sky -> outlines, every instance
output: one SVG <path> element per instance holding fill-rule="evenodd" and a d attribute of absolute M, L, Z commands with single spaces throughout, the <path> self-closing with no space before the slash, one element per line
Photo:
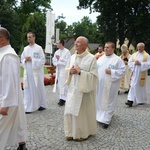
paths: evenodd
<path fill-rule="evenodd" d="M 68 24 L 66 25 L 72 25 L 73 22 L 77 22 L 82 20 L 81 19 L 85 16 L 88 16 L 92 21 L 93 24 L 96 20 L 96 16 L 98 16 L 98 13 L 95 13 L 89 14 L 89 9 L 83 9 L 79 10 L 75 7 L 77 7 L 79 3 L 78 0 L 52 0 L 51 2 L 51 6 L 53 10 L 53 12 L 55 15 L 55 19 L 57 19 L 57 17 L 62 15 L 62 13 L 64 17 L 67 17 L 63 20 Z"/>

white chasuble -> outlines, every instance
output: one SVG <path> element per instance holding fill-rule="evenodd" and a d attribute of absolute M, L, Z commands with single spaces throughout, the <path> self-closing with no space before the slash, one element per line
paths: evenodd
<path fill-rule="evenodd" d="M 71 60 L 68 64 L 66 70 L 67 75 L 68 73 L 68 77 L 66 82 L 65 85 L 69 85 L 69 90 L 67 95 L 67 99 L 65 109 L 65 114 L 71 114 L 77 116 L 79 112 L 84 93 L 88 93 L 95 85 L 93 85 L 89 86 L 89 82 L 90 78 L 89 79 L 87 73 L 84 73 L 84 71 L 86 72 L 90 72 L 91 67 L 92 61 L 96 58 L 92 57 L 89 57 L 89 55 L 87 51 L 80 55 L 76 54 L 75 54 L 71 56 Z M 81 71 L 81 75 L 76 74 L 74 75 L 70 75 L 69 72 L 71 67 L 78 65 L 80 67 Z M 91 72 L 91 73 L 95 74 L 95 76 L 97 75 L 96 72 Z M 69 92 L 70 90 L 71 88 L 71 92 Z"/>

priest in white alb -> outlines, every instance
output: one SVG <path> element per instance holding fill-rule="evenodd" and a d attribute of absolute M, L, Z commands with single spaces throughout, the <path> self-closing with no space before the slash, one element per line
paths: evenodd
<path fill-rule="evenodd" d="M 26 115 L 27 114 L 31 113 L 37 110 L 42 111 L 46 109 L 46 100 L 44 82 L 44 72 L 45 56 L 43 50 L 41 46 L 35 43 L 35 35 L 33 32 L 29 32 L 28 34 L 27 32 L 27 39 L 29 43 L 29 45 L 25 47 L 21 55 L 21 61 L 24 68 L 24 75 L 23 79 L 24 87 L 24 101 Z"/>
<path fill-rule="evenodd" d="M 75 140 L 80 141 L 85 140 L 91 135 L 93 135 L 97 133 L 96 112 L 96 90 L 98 79 L 96 60 L 94 56 L 87 51 L 88 41 L 86 37 L 81 36 L 76 39 L 75 43 L 76 53 L 71 56 L 71 59 L 68 64 L 66 68 L 66 72 L 68 76 L 66 83 L 69 87 L 68 88 L 68 92 L 65 107 L 64 121 L 64 125 L 65 135 L 67 140 Z"/>
<path fill-rule="evenodd" d="M 5 149 L 7 145 L 12 146 L 19 143 L 19 146 L 17 150 L 26 150 L 26 145 L 25 143 L 27 139 L 27 127 L 26 118 L 24 110 L 23 97 L 21 89 L 20 78 L 20 60 L 13 48 L 11 46 L 9 42 L 10 38 L 10 35 L 8 30 L 2 27 L 0 27 L 0 150 L 5 150 Z"/>
<path fill-rule="evenodd" d="M 68 88 L 67 86 L 64 86 L 64 84 L 66 80 L 65 68 L 69 59 L 70 59 L 71 54 L 69 50 L 68 49 L 64 47 L 64 40 L 60 39 L 57 43 L 57 48 L 60 48 L 54 53 L 54 57 L 52 59 L 53 65 L 56 66 L 55 85 L 54 83 L 53 93 L 54 91 L 55 93 L 58 88 L 59 96 L 59 100 L 58 104 L 59 106 L 63 106 L 65 104 Z"/>
<path fill-rule="evenodd" d="M 103 128 L 107 128 L 109 125 L 114 114 L 115 109 L 117 105 L 118 92 L 120 83 L 120 81 L 125 72 L 125 65 L 122 59 L 114 53 L 115 48 L 115 44 L 112 42 L 107 42 L 105 45 L 104 52 L 105 50 L 105 55 L 104 55 L 97 60 L 98 74 L 99 79 L 98 83 L 97 96 L 97 113 L 96 117 L 97 121 L 101 124 Z"/>
<path fill-rule="evenodd" d="M 150 70 L 150 58 L 149 54 L 145 51 L 145 44 L 143 43 L 138 43 L 137 46 L 138 51 L 133 54 L 129 60 L 128 64 L 131 70 L 132 70 L 131 79 L 131 86 L 128 94 L 127 101 L 128 102 L 124 103 L 130 107 L 132 107 L 134 101 L 135 104 L 143 104 L 147 102 L 148 98 L 148 91 L 147 84 L 148 86 L 147 79 L 147 72 L 149 68 Z"/>

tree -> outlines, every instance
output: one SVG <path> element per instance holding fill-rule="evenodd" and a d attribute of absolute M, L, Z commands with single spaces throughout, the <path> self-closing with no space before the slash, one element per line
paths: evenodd
<path fill-rule="evenodd" d="M 73 27 L 74 26 L 70 25 L 66 27 L 68 28 L 66 30 L 67 36 L 68 38 L 72 38 L 74 35 Z"/>
<path fill-rule="evenodd" d="M 26 21 L 29 16 L 34 13 L 37 12 L 45 13 L 46 11 L 46 9 L 50 9 L 51 8 L 50 5 L 51 0 L 46 0 L 48 1 L 42 0 L 21 0 L 19 6 L 18 5 L 16 12 L 17 10 L 17 12 L 20 17 L 22 24 L 23 25 Z"/>
<path fill-rule="evenodd" d="M 106 1 L 101 0 L 97 1 L 98 0 L 79 0 L 79 9 L 85 8 L 83 9 L 89 8 L 91 12 L 94 11 L 101 13 L 98 17 L 97 22 L 99 26 L 99 30 L 103 33 L 104 37 L 103 38 L 105 42 L 109 40 L 110 40 L 116 43 L 117 39 L 119 39 L 121 45 L 123 44 L 126 37 L 128 38 L 130 42 L 128 43 L 133 43 L 133 40 L 135 44 L 140 41 L 142 41 L 146 42 L 150 36 L 149 21 L 150 23 L 150 11 L 149 0 L 129 0 L 131 1 L 123 0 L 104 0 Z M 143 33 L 145 33 L 144 38 L 143 37 Z"/>
<path fill-rule="evenodd" d="M 45 45 L 45 37 L 44 37 L 46 33 L 45 20 L 45 16 L 47 9 L 49 9 L 51 8 L 50 5 L 51 0 L 46 0 L 48 1 L 42 0 L 21 0 L 16 10 L 17 13 L 20 19 L 20 23 L 22 34 L 21 42 L 22 46 L 21 47 L 23 47 L 26 43 L 26 32 L 30 31 L 28 30 L 35 32 L 37 39 L 36 37 L 36 42 L 40 44 L 44 49 Z M 29 22 L 32 23 L 32 26 L 29 25 Z M 36 19 L 32 21 L 32 18 Z M 21 49 L 22 52 L 22 48 Z M 39 29 L 41 30 L 38 30 Z"/>
<path fill-rule="evenodd" d="M 149 29 L 150 21 L 150 6 L 148 1 L 146 0 L 145 1 L 137 0 L 136 2 L 134 1 L 127 1 L 128 5 L 132 6 L 132 9 L 128 10 L 129 12 L 129 17 L 127 21 L 127 30 L 126 34 L 129 40 L 129 42 L 134 44 L 135 42 L 135 47 L 138 42 L 143 42 L 147 43 L 150 38 L 150 27 Z"/>
<path fill-rule="evenodd" d="M 24 40 L 23 44 L 25 45 L 27 44 L 26 40 L 26 36 L 28 32 L 34 32 L 36 36 L 36 43 L 37 43 L 43 47 L 44 50 L 45 46 L 45 42 L 46 32 L 45 20 L 45 16 L 39 12 L 37 12 L 32 15 L 28 17 L 27 21 L 24 26 L 23 31 L 23 40 L 24 38 L 23 42 Z"/>
<path fill-rule="evenodd" d="M 96 37 L 98 33 L 97 32 L 97 27 L 96 23 L 91 23 L 93 22 L 89 19 L 90 18 L 86 16 L 82 18 L 80 23 L 80 21 L 76 22 L 78 23 L 73 23 L 72 26 L 73 26 L 73 30 L 74 36 L 75 38 L 79 36 L 84 36 L 88 38 L 88 39 L 91 43 L 94 42 L 99 42 L 99 38 L 98 40 Z"/>
<path fill-rule="evenodd" d="M 92 21 L 88 18 L 90 17 L 85 16 L 80 20 L 82 21 L 75 22 L 71 25 L 67 26 L 67 24 L 64 20 L 65 18 L 62 13 L 62 15 L 61 16 L 57 16 L 59 17 L 55 20 L 55 27 L 60 29 L 60 38 L 63 39 L 70 38 L 74 37 L 72 38 L 78 38 L 76 37 L 83 35 L 81 36 L 86 36 L 89 40 L 89 41 L 94 43 L 95 42 L 101 43 L 100 38 L 99 40 L 99 36 L 101 36 L 102 35 L 97 32 L 97 25 L 96 23 L 92 23 Z"/>
<path fill-rule="evenodd" d="M 67 31 L 66 33 L 67 29 L 67 23 L 64 21 L 65 17 L 64 18 L 63 13 L 60 17 L 59 15 L 55 21 L 55 28 L 59 28 L 60 30 L 60 39 L 65 39 L 69 36 L 67 36 Z"/>
<path fill-rule="evenodd" d="M 36 37 L 36 43 L 40 45 L 40 47 L 41 45 L 43 49 L 45 48 L 45 44 L 46 30 L 45 23 L 45 19 L 44 15 L 39 12 L 34 13 L 33 15 L 29 16 L 27 21 L 24 26 L 22 36 L 23 34 L 23 44 L 24 46 L 28 44 L 26 38 L 28 32 L 32 32 L 35 33 Z"/>
<path fill-rule="evenodd" d="M 37 1 L 31 0 L 21 0 L 19 4 L 18 0 L 0 0 L 0 16 L 1 14 L 0 20 L 0 24 L 4 27 L 6 27 L 10 32 L 12 37 L 11 40 L 12 46 L 16 49 L 17 53 L 18 53 L 25 43 L 26 39 L 25 40 L 26 32 L 27 32 L 29 28 L 27 28 L 29 25 L 30 29 L 30 32 L 34 27 L 34 32 L 36 32 L 37 36 L 37 42 L 44 47 L 45 43 L 45 29 L 46 31 L 45 22 L 45 18 L 44 18 L 46 10 L 50 8 L 51 8 L 50 5 L 51 0 L 46 0 L 48 1 L 42 0 L 35 0 Z M 28 19 L 30 16 L 37 20 L 36 21 L 34 20 L 33 22 L 30 19 L 29 20 Z M 33 23 L 31 28 L 28 22 L 29 21 Z M 39 12 L 38 13 L 38 14 L 35 13 Z M 33 15 L 36 14 L 35 16 Z M 39 19 L 38 17 L 39 15 Z"/>
<path fill-rule="evenodd" d="M 1 0 L 0 3 L 1 3 L 0 8 L 0 16 L 1 14 L 0 21 L 0 25 L 3 27 L 7 28 L 11 35 L 11 44 L 16 51 L 18 53 L 20 49 L 20 39 L 21 37 L 20 32 L 19 19 L 17 13 L 13 10 L 12 5 L 11 3 L 7 3 L 3 0 Z"/>

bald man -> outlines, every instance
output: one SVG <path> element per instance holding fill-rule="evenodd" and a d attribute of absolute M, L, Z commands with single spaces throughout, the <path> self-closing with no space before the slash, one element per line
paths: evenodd
<path fill-rule="evenodd" d="M 125 104 L 129 106 L 130 107 L 132 107 L 134 101 L 135 104 L 142 104 L 146 103 L 146 102 L 148 98 L 147 80 L 147 70 L 150 69 L 150 57 L 148 53 L 144 50 L 145 48 L 145 44 L 143 43 L 138 43 L 137 45 L 137 49 L 138 51 L 131 56 L 129 60 L 128 64 L 132 72 L 131 77 L 131 82 L 130 87 L 131 85 L 128 95 L 128 100 Z"/>
<path fill-rule="evenodd" d="M 72 55 L 70 60 L 66 68 L 66 72 L 68 76 L 66 83 L 69 87 L 68 88 L 68 93 L 65 106 L 64 122 L 64 126 L 65 134 L 67 140 L 75 140 L 80 141 L 85 140 L 91 135 L 92 135 L 96 134 L 97 130 L 96 115 L 96 90 L 98 79 L 98 74 L 97 70 L 96 59 L 93 55 L 89 53 L 87 49 L 88 43 L 88 41 L 86 37 L 80 36 L 75 40 L 76 53 Z"/>

